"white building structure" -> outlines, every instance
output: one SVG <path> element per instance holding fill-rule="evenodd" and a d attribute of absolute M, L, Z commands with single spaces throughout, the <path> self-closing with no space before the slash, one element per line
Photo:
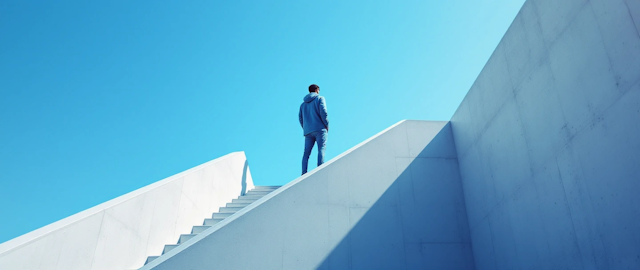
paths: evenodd
<path fill-rule="evenodd" d="M 228 213 L 224 218 L 143 266 L 148 256 L 161 255 L 164 245 L 174 242 L 222 207 L 233 208 L 235 198 L 254 188 L 244 153 L 233 153 L 90 209 L 0 245 L 0 269 L 365 269 L 640 269 L 640 55 L 640 0 L 528 0 L 514 21 L 450 122 L 402 121 L 273 192 L 255 191 L 255 201 Z"/>

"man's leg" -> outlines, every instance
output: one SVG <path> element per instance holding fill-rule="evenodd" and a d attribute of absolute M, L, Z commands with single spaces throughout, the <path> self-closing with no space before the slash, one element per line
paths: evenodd
<path fill-rule="evenodd" d="M 312 132 L 312 133 L 305 135 L 305 145 L 303 157 L 302 162 L 302 175 L 303 175 L 308 172 L 307 171 L 308 165 L 308 160 L 310 156 L 313 147 L 316 139 L 314 135 L 315 132 Z"/>
<path fill-rule="evenodd" d="M 318 146 L 318 166 L 322 165 L 324 162 L 324 158 L 326 146 L 326 144 L 328 137 L 328 133 L 326 129 L 324 129 L 317 133 L 316 139 Z"/>

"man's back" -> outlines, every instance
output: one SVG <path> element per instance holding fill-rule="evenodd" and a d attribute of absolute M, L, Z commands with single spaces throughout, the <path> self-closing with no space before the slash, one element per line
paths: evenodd
<path fill-rule="evenodd" d="M 329 123 L 326 103 L 325 98 L 321 96 L 316 92 L 312 92 L 304 97 L 303 102 L 300 107 L 299 117 L 300 123 L 303 129 L 303 135 L 306 135 L 314 131 L 319 131 L 323 129 L 329 130 Z"/>

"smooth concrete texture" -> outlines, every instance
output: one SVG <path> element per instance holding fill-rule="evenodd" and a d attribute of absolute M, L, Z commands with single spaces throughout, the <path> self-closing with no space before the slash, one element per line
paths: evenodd
<path fill-rule="evenodd" d="M 165 244 L 175 243 L 180 235 L 190 233 L 193 225 L 200 224 L 228 202 L 254 187 L 244 152 L 236 152 L 198 166 L 89 209 L 4 243 L 0 245 L 0 269 L 15 270 L 54 269 L 65 270 L 132 269 L 141 267 L 149 255 L 161 254 Z"/>
<path fill-rule="evenodd" d="M 239 211 L 150 263 L 141 269 L 358 269 L 474 269 L 467 217 L 453 138 L 449 122 L 403 121 L 386 130 Z"/>
<path fill-rule="evenodd" d="M 529 0 L 525 4 L 450 122 L 454 134 L 477 269 L 640 269 L 640 68 L 640 2 L 636 0 Z"/>

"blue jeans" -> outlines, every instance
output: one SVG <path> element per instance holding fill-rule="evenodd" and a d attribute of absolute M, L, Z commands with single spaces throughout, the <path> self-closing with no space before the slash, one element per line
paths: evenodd
<path fill-rule="evenodd" d="M 302 161 L 302 174 L 307 173 L 308 161 L 315 142 L 317 142 L 318 148 L 318 157 L 317 159 L 318 163 L 318 167 L 324 163 L 324 156 L 326 147 L 326 143 L 328 135 L 327 129 L 323 129 L 319 131 L 315 131 L 305 135 L 305 144 L 304 153 Z"/>

